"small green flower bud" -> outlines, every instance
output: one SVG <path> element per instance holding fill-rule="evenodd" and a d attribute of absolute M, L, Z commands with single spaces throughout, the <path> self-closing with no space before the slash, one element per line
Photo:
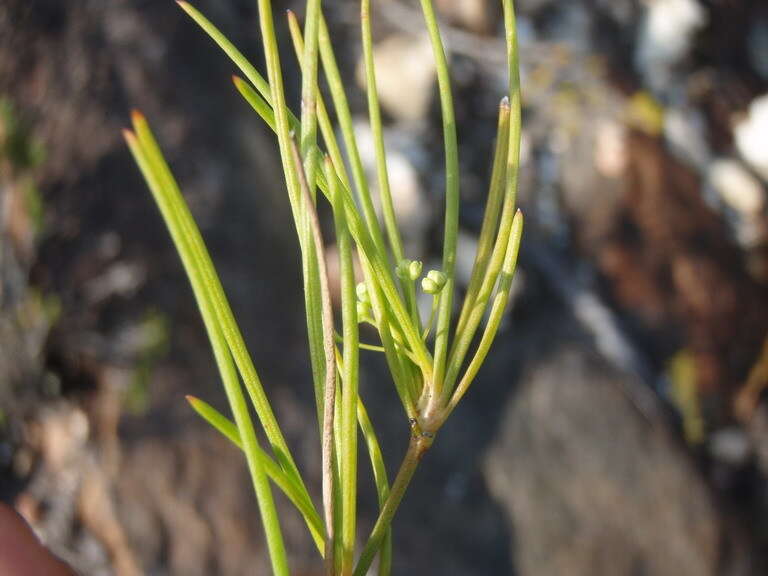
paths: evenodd
<path fill-rule="evenodd" d="M 421 284 L 423 291 L 428 294 L 436 295 L 440 292 L 440 288 L 429 278 L 426 277 L 422 279 Z"/>
<path fill-rule="evenodd" d="M 356 292 L 359 302 L 369 305 L 371 301 L 367 286 L 364 282 L 359 282 L 356 287 Z"/>
<path fill-rule="evenodd" d="M 421 275 L 423 267 L 422 261 L 411 261 L 408 269 L 410 281 L 416 281 Z"/>
<path fill-rule="evenodd" d="M 407 259 L 403 259 L 398 264 L 396 268 L 396 274 L 401 280 L 408 281 L 415 281 L 420 277 L 422 270 L 422 262 L 418 261 L 412 261 Z"/>
<path fill-rule="evenodd" d="M 431 270 L 421 282 L 422 288 L 425 293 L 435 295 L 440 293 L 447 282 L 447 278 L 445 274 L 436 270 Z"/>

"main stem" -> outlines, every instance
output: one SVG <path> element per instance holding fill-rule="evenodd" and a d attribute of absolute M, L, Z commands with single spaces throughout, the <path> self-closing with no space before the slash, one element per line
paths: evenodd
<path fill-rule="evenodd" d="M 408 448 L 390 492 L 358 561 L 353 576 L 365 576 L 382 544 L 390 525 L 422 457 L 432 444 L 433 437 L 419 433 L 415 433 L 411 437 Z"/>

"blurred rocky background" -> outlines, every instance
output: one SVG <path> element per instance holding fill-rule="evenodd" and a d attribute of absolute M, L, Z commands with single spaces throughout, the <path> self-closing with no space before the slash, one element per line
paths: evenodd
<path fill-rule="evenodd" d="M 511 312 L 487 366 L 420 469 L 395 523 L 395 574 L 456 575 L 756 576 L 768 572 L 768 211 L 768 4 L 760 0 L 517 0 L 525 96 L 521 200 L 528 224 Z M 0 0 L 0 496 L 24 515 L 48 546 L 84 575 L 267 575 L 263 539 L 247 474 L 239 455 L 187 409 L 185 393 L 225 406 L 200 318 L 169 237 L 119 135 L 133 106 L 144 110 L 155 128 L 207 240 L 270 397 L 310 484 L 318 493 L 320 465 L 304 330 L 297 251 L 273 138 L 230 86 L 230 63 L 170 0 Z M 402 0 L 373 1 L 377 64 L 395 198 L 410 258 L 439 261 L 443 157 L 433 65 L 417 2 Z M 461 280 L 467 280 L 487 189 L 497 106 L 507 84 L 499 4 L 484 0 L 438 0 L 454 79 L 462 165 Z M 362 91 L 357 1 L 325 0 L 326 12 L 349 86 L 366 160 L 374 162 Z M 405 447 L 408 427 L 380 359 L 364 356 L 363 391 L 392 473 Z M 256 0 L 196 0 L 196 5 L 260 64 Z M 323 573 L 301 521 L 283 501 L 285 530 L 295 574 Z M 298 103 L 299 81 L 283 22 L 279 23 L 290 102 Z M 368 472 L 361 469 L 363 528 L 375 520 L 376 502 Z M 302 14 L 302 1 L 275 2 L 276 16 L 289 7 Z"/>

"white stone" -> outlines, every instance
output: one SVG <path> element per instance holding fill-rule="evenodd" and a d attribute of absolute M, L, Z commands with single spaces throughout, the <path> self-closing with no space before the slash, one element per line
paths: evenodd
<path fill-rule="evenodd" d="M 640 30 L 639 46 L 635 58 L 647 81 L 654 90 L 664 92 L 672 77 L 672 69 L 681 62 L 689 53 L 694 36 L 707 22 L 706 12 L 698 0 L 650 0 Z"/>
<path fill-rule="evenodd" d="M 422 187 L 417 167 L 419 152 L 413 139 L 397 131 L 385 130 L 385 145 L 387 157 L 387 168 L 393 205 L 403 242 L 406 257 L 418 259 L 424 246 L 426 233 L 433 217 L 433 210 Z M 383 225 L 380 197 L 378 191 L 376 161 L 372 132 L 367 122 L 359 121 L 355 123 L 355 131 L 361 156 L 365 169 L 375 206 Z"/>
<path fill-rule="evenodd" d="M 764 180 L 768 181 L 768 93 L 757 98 L 751 103 L 747 117 L 736 125 L 734 132 L 737 149 L 741 155 Z"/>
<path fill-rule="evenodd" d="M 749 440 L 745 433 L 736 427 L 722 429 L 712 434 L 709 444 L 709 448 L 710 452 L 715 459 L 724 463 L 736 466 L 743 465 L 747 462 L 752 450 Z"/>
<path fill-rule="evenodd" d="M 457 245 L 456 268 L 455 268 L 457 284 L 464 287 L 468 286 L 474 265 L 478 244 L 477 236 L 460 230 L 457 241 Z"/>
<path fill-rule="evenodd" d="M 628 161 L 628 153 L 626 139 L 626 131 L 623 125 L 615 121 L 600 120 L 595 135 L 594 164 L 599 173 L 607 178 L 617 179 L 623 175 Z"/>
<path fill-rule="evenodd" d="M 417 37 L 409 35 L 394 35 L 373 46 L 379 99 L 384 110 L 398 121 L 413 123 L 425 120 L 432 101 L 436 72 L 429 36 L 425 34 Z M 362 86 L 366 85 L 364 64 L 361 59 L 357 69 L 358 80 Z"/>
<path fill-rule="evenodd" d="M 708 175 L 710 183 L 721 199 L 731 208 L 743 216 L 752 216 L 762 211 L 765 205 L 765 194 L 760 182 L 737 161 L 730 159 L 719 159 L 711 164 Z"/>
<path fill-rule="evenodd" d="M 475 33 L 484 34 L 491 32 L 494 21 L 498 16 L 498 9 L 501 3 L 490 3 L 485 0 L 436 0 L 436 6 L 440 14 L 456 25 Z"/>

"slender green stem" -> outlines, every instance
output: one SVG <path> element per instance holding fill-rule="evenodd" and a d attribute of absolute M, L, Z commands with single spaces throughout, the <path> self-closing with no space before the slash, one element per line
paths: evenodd
<path fill-rule="evenodd" d="M 388 531 L 394 516 L 423 455 L 431 444 L 431 439 L 421 435 L 415 435 L 411 437 L 407 451 L 391 489 L 388 497 L 382 509 L 355 568 L 354 576 L 363 576 L 367 573 L 374 558 L 378 552 Z"/>
<path fill-rule="evenodd" d="M 383 346 L 374 345 L 360 342 L 359 341 L 358 346 L 360 350 L 365 350 L 375 352 L 379 352 L 383 353 L 385 351 Z M 335 335 L 335 341 L 338 343 L 343 343 L 343 337 L 337 332 Z"/>
<path fill-rule="evenodd" d="M 503 0 L 504 17 L 506 33 L 507 52 L 509 65 L 510 115 L 509 145 L 507 161 L 505 191 L 499 233 L 477 297 L 471 304 L 471 308 L 467 315 L 467 320 L 461 331 L 457 332 L 450 356 L 450 363 L 446 377 L 446 384 L 443 395 L 444 401 L 448 401 L 453 392 L 453 386 L 460 371 L 470 345 L 482 318 L 504 260 L 508 241 L 514 218 L 519 174 L 521 129 L 521 99 L 518 52 L 514 9 L 511 0 Z"/>
<path fill-rule="evenodd" d="M 319 296 L 322 300 L 321 305 L 321 316 L 325 311 L 325 301 L 317 289 L 317 273 L 324 269 L 325 262 L 318 261 L 324 250 L 323 246 L 317 246 L 317 233 L 320 227 L 314 225 L 317 219 L 315 209 L 316 176 L 318 168 L 317 141 L 318 43 L 319 20 L 321 9 L 321 0 L 307 0 L 306 29 L 307 42 L 302 56 L 302 82 L 300 150 L 303 161 L 303 174 L 299 174 L 301 187 L 306 193 L 306 208 L 302 210 L 304 219 L 299 233 L 305 236 L 302 243 L 308 252 L 311 245 L 315 244 L 316 254 L 304 254 L 303 263 L 305 284 L 309 289 L 305 291 L 308 313 L 308 328 L 313 337 L 310 346 L 318 357 L 320 339 L 320 329 L 327 331 L 327 325 L 318 321 L 317 306 Z M 325 374 L 325 420 L 329 416 L 328 411 L 329 381 L 333 380 L 331 387 L 335 389 L 335 369 L 329 372 L 328 363 L 328 350 L 326 341 L 325 352 L 326 359 Z M 315 383 L 321 379 L 316 376 Z M 332 566 L 329 558 L 327 565 Z M 323 433 L 328 433 L 324 427 Z M 324 279 L 320 276 L 321 284 Z"/>
<path fill-rule="evenodd" d="M 342 476 L 341 466 L 342 450 L 342 426 L 341 417 L 334 418 L 334 488 L 333 492 L 334 506 L 334 550 L 333 554 L 334 562 L 333 564 L 334 576 L 340 574 L 343 556 L 343 545 L 341 535 L 343 530 L 344 508 L 344 501 L 341 488 Z M 337 392 L 335 396 L 335 413 L 341 416 L 342 410 L 342 396 L 341 373 L 337 370 Z"/>
<path fill-rule="evenodd" d="M 323 500 L 327 534 L 325 554 L 329 575 L 332 576 L 334 563 L 333 554 L 335 544 L 333 495 L 334 489 L 333 456 L 336 379 L 335 352 L 333 316 L 323 239 L 319 220 L 302 165 L 300 153 L 297 145 L 293 141 L 292 152 L 305 205 L 304 210 L 309 217 L 309 223 L 316 252 L 315 256 L 318 263 L 322 313 L 323 341 L 325 360 L 324 403 L 322 445 L 323 477 Z"/>
<path fill-rule="evenodd" d="M 321 11 L 321 0 L 308 0 L 305 27 L 305 35 L 307 41 L 304 47 L 302 63 L 301 137 L 301 154 L 304 161 L 304 169 L 311 197 L 314 201 L 315 183 L 315 176 L 317 168 L 318 158 L 315 152 L 317 140 L 317 104 L 318 82 L 318 45 L 319 23 Z"/>
<path fill-rule="evenodd" d="M 356 205 L 349 191 L 341 182 L 344 193 L 344 200 L 350 233 L 358 247 L 361 260 L 367 261 L 371 272 L 368 276 L 367 282 L 381 291 L 380 308 L 388 311 L 388 326 L 395 325 L 405 336 L 416 363 L 427 379 L 431 376 L 432 360 L 422 339 L 412 322 L 393 281 L 391 272 L 378 256 L 373 242 L 357 211 Z M 235 87 L 273 130 L 277 128 L 273 111 L 269 110 L 264 99 L 246 83 L 241 79 L 234 77 Z M 331 202 L 330 185 L 322 172 L 318 172 L 318 185 Z M 321 130 L 323 125 L 322 114 L 320 115 Z M 293 118 L 294 126 L 299 122 Z M 338 163 L 334 159 L 334 169 Z M 377 327 L 381 330 L 381 324 Z"/>
<path fill-rule="evenodd" d="M 422 339 L 426 341 L 428 338 L 434 323 L 434 321 L 439 305 L 439 294 L 433 296 L 430 314 L 427 324 L 424 329 L 422 335 Z"/>
<path fill-rule="evenodd" d="M 516 268 L 519 250 L 522 237 L 524 220 L 522 213 L 518 210 L 514 220 L 508 244 L 498 289 L 491 310 L 487 324 L 477 349 L 448 406 L 448 414 L 453 411 L 466 392 L 476 376 L 486 357 L 495 338 L 508 303 L 510 291 Z"/>
<path fill-rule="evenodd" d="M 352 171 L 353 177 L 366 223 L 377 253 L 384 263 L 389 261 L 387 255 L 380 226 L 377 218 L 354 131 L 353 121 L 344 87 L 344 83 L 340 73 L 325 20 L 321 17 L 320 28 L 319 47 L 323 68 L 330 90 Z"/>
<path fill-rule="evenodd" d="M 267 100 L 271 107 L 271 91 L 269 84 L 250 62 L 226 37 L 222 32 L 201 13 L 186 1 L 181 1 L 177 0 L 177 4 L 194 20 L 225 53 Z"/>
<path fill-rule="evenodd" d="M 364 343 L 361 343 L 359 346 L 361 350 L 365 350 L 367 351 L 384 353 L 385 351 L 384 347 L 382 346 L 373 345 Z"/>
<path fill-rule="evenodd" d="M 455 284 L 454 272 L 455 268 L 458 233 L 459 199 L 459 166 L 456 127 L 449 68 L 437 20 L 431 0 L 421 0 L 422 9 L 432 45 L 438 78 L 445 145 L 446 175 L 446 204 L 442 270 L 448 279 L 442 291 L 436 331 L 434 361 L 434 369 L 433 384 L 435 397 L 439 397 L 442 390 L 449 344 L 449 334 Z"/>
<path fill-rule="evenodd" d="M 371 275 L 372 280 L 382 283 L 384 291 L 388 293 L 388 297 L 380 300 L 381 306 L 389 309 L 401 325 L 404 320 L 404 314 L 400 309 L 402 305 L 399 299 L 392 299 L 396 292 L 386 261 L 381 259 L 381 251 L 376 251 L 376 243 L 370 234 L 355 233 L 355 230 L 361 230 L 361 226 L 352 226 L 352 217 L 357 218 L 357 211 L 351 217 L 349 208 L 347 216 L 350 220 L 350 230 L 358 245 L 377 269 L 377 274 Z M 348 133 L 346 137 L 347 149 L 351 150 L 353 173 L 357 164 L 354 158 L 356 154 L 359 163 L 359 156 L 351 124 L 351 116 L 346 121 L 349 111 L 332 48 L 324 43 L 324 39 L 321 34 L 321 53 L 325 54 L 324 68 L 333 91 L 333 80 L 338 83 L 341 90 L 335 94 L 334 98 L 344 133 L 345 121 L 348 125 Z M 346 176 L 345 164 L 341 155 L 322 95 L 318 95 L 318 116 L 321 130 L 341 183 L 348 188 L 348 179 L 344 180 Z M 288 20 L 296 54 L 302 53 L 304 44 L 300 28 L 294 14 L 288 11 Z M 426 347 L 416 347 L 416 355 L 419 365 L 424 369 L 431 366 L 431 360 L 426 357 Z M 355 177 L 359 187 L 362 182 L 367 192 L 364 174 L 360 173 Z M 255 109 L 262 115 L 263 103 L 251 102 Z M 244 94 L 249 101 L 254 100 L 253 95 Z M 327 178 L 324 186 L 320 181 L 320 187 L 328 189 Z M 413 332 L 412 328 L 408 335 L 412 342 Z M 360 202 L 365 206 L 364 193 Z M 388 270 L 382 277 L 381 270 Z M 405 331 L 411 327 L 406 323 Z M 346 111 L 346 116 L 338 110 Z M 361 161 L 358 165 L 362 171 Z M 238 90 L 243 91 L 239 85 Z"/>
<path fill-rule="evenodd" d="M 341 485 L 343 517 L 341 539 L 343 555 L 341 565 L 342 574 L 351 573 L 353 566 L 356 523 L 357 495 L 357 420 L 359 364 L 359 332 L 356 305 L 357 300 L 351 239 L 347 227 L 342 193 L 339 185 L 332 186 L 333 208 L 340 264 L 343 335 L 343 356 L 344 360 L 341 414 Z M 331 159 L 326 157 L 325 167 L 326 181 L 337 183 Z"/>
<path fill-rule="evenodd" d="M 286 180 L 293 215 L 302 249 L 302 264 L 304 279 L 310 354 L 313 370 L 318 422 L 322 422 L 322 384 L 323 378 L 322 355 L 322 329 L 318 318 L 319 298 L 316 279 L 317 267 L 311 246 L 305 246 L 308 235 L 300 233 L 307 228 L 301 220 L 301 207 L 298 177 L 290 162 L 290 132 L 293 127 L 299 127 L 299 122 L 286 107 L 279 56 L 274 31 L 271 4 L 268 0 L 259 0 L 260 24 L 267 63 L 269 82 L 264 79 L 245 57 L 215 26 L 198 11 L 186 2 L 178 3 L 222 49 L 260 92 L 264 100 L 251 97 L 249 101 L 268 122 L 264 104 L 274 107 L 274 116 L 270 124 L 278 136 L 281 160 Z M 242 94 L 242 86 L 238 86 Z"/>
<path fill-rule="evenodd" d="M 376 487 L 379 506 L 382 510 L 386 502 L 390 492 L 389 484 L 382 454 L 374 429 L 363 403 L 359 400 L 357 413 L 360 428 L 368 450 Z M 391 571 L 392 551 L 391 525 L 387 530 L 380 552 L 379 568 L 378 572 L 379 576 L 389 576 Z"/>
<path fill-rule="evenodd" d="M 344 189 L 351 190 L 350 183 L 345 164 L 328 111 L 326 104 L 321 92 L 318 89 L 317 96 L 317 113 L 320 130 L 329 153 L 334 164 L 334 170 L 341 181 Z M 300 66 L 303 70 L 303 62 L 301 57 L 305 50 L 302 32 L 296 16 L 291 10 L 287 10 L 287 17 L 290 33 L 295 52 Z"/>
<path fill-rule="evenodd" d="M 490 186 L 482 225 L 479 237 L 477 250 L 472 272 L 462 308 L 456 328 L 457 335 L 462 332 L 466 321 L 466 317 L 472 304 L 475 300 L 483 279 L 492 252 L 495 234 L 497 233 L 500 212 L 504 195 L 507 158 L 509 146 L 509 119 L 510 115 L 509 100 L 507 96 L 500 103 L 496 146 Z"/>
<path fill-rule="evenodd" d="M 318 263 L 315 254 L 315 249 L 312 245 L 312 236 L 304 219 L 302 195 L 298 171 L 292 160 L 293 154 L 292 125 L 295 121 L 286 105 L 280 58 L 275 34 L 271 0 L 258 0 L 259 20 L 267 68 L 269 96 L 268 101 L 273 107 L 281 160 L 292 210 L 302 252 L 302 266 L 310 357 L 319 427 L 322 431 L 325 370 L 323 358 L 323 329 L 321 317 L 321 297 L 319 293 Z M 263 82 L 253 84 L 265 95 Z"/>
<path fill-rule="evenodd" d="M 386 298 L 379 285 L 373 282 L 376 272 L 367 259 L 362 258 L 363 269 L 368 285 L 373 288 L 369 290 L 371 297 L 371 302 L 376 321 L 376 325 L 384 350 L 388 366 L 392 375 L 396 390 L 408 417 L 413 419 L 416 415 L 415 400 L 410 392 L 413 386 L 410 380 L 410 375 L 404 368 L 402 364 L 403 360 L 402 355 L 398 350 L 392 334 L 389 308 L 384 303 Z"/>
<path fill-rule="evenodd" d="M 372 469 L 380 510 L 384 507 L 390 492 L 389 483 L 381 449 L 375 432 L 362 399 L 358 395 L 357 412 L 357 420 L 366 445 Z M 379 576 L 389 576 L 391 569 L 391 527 L 387 532 L 381 550 L 379 568 Z M 337 365 L 342 373 L 344 370 L 344 361 L 337 346 L 336 351 Z"/>
<path fill-rule="evenodd" d="M 366 79 L 366 86 L 370 124 L 372 131 L 377 170 L 378 184 L 382 210 L 387 234 L 395 263 L 400 262 L 404 257 L 403 249 L 391 192 L 382 125 L 381 110 L 379 101 L 375 69 L 370 10 L 370 0 L 361 0 L 361 21 L 362 41 Z M 414 323 L 420 330 L 420 320 L 417 306 L 415 289 L 412 282 L 401 281 L 407 304 L 411 312 L 411 316 Z"/>

